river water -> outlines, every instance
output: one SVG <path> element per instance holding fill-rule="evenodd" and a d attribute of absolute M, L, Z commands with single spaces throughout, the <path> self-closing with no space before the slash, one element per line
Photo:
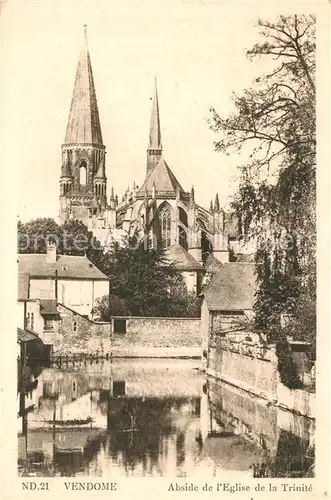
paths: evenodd
<path fill-rule="evenodd" d="M 313 475 L 314 449 L 314 421 L 279 409 L 232 387 L 207 378 L 200 370 L 200 360 L 144 359 L 116 359 L 111 362 L 90 363 L 65 369 L 47 368 L 40 371 L 26 368 L 18 396 L 20 411 L 18 419 L 18 471 L 21 476 L 88 476 L 92 477 L 145 476 L 174 476 L 181 477 L 214 476 L 221 472 L 259 477 L 304 477 Z"/>

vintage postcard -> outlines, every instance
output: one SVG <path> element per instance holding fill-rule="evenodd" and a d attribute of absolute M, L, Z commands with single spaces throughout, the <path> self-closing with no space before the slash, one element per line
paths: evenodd
<path fill-rule="evenodd" d="M 1 2 L 3 75 L 1 92 L 3 113 L 2 224 L 3 255 L 2 326 L 1 494 L 5 500 L 74 497 L 188 496 L 253 500 L 269 498 L 316 499 L 328 497 L 330 342 L 329 337 L 330 171 L 330 32 L 328 3 L 191 1 L 39 0 L 28 2 Z"/>

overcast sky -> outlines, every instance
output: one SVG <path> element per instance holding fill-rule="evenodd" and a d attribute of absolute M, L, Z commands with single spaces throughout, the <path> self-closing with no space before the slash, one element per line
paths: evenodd
<path fill-rule="evenodd" d="M 154 76 L 157 75 L 164 157 L 183 187 L 188 191 L 194 184 L 197 202 L 207 207 L 218 190 L 221 203 L 226 204 L 235 184 L 231 181 L 237 166 L 245 159 L 234 155 L 228 157 L 213 150 L 214 133 L 208 129 L 207 120 L 211 105 L 223 116 L 231 111 L 231 93 L 249 86 L 254 78 L 265 70 L 262 62 L 249 62 L 244 52 L 259 38 L 254 24 L 259 16 L 272 19 L 276 12 L 285 12 L 268 2 L 268 13 L 248 3 L 226 3 L 195 1 L 110 0 L 76 1 L 59 1 L 35 0 L 31 2 L 15 2 L 5 7 L 6 48 L 5 74 L 6 105 L 11 118 L 11 128 L 19 177 L 18 216 L 23 220 L 43 216 L 57 217 L 59 207 L 59 180 L 61 165 L 61 145 L 64 139 L 78 58 L 83 41 L 83 24 L 87 24 L 89 45 L 104 142 L 107 152 L 108 190 L 112 185 L 120 197 L 128 185 L 141 184 L 145 173 L 149 123 Z"/>

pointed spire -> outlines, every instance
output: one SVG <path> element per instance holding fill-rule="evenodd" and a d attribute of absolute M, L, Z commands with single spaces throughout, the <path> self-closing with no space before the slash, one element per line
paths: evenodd
<path fill-rule="evenodd" d="M 115 209 L 116 207 L 116 198 L 114 196 L 114 190 L 113 185 L 111 189 L 111 194 L 109 200 L 109 206 L 111 209 Z"/>
<path fill-rule="evenodd" d="M 61 177 L 72 177 L 72 172 L 71 172 L 69 156 L 69 151 L 66 151 L 65 154 L 65 159 L 63 164 L 62 167 Z"/>
<path fill-rule="evenodd" d="M 87 35 L 87 28 L 84 24 L 84 40 L 83 47 L 81 51 L 78 63 L 68 122 L 65 140 L 65 144 L 88 144 L 103 145 L 99 114 L 96 96 L 93 76 L 91 62 L 88 48 Z"/>
<path fill-rule="evenodd" d="M 152 101 L 152 107 L 150 124 L 149 139 L 148 147 L 147 152 L 147 167 L 146 176 L 148 176 L 154 169 L 162 157 L 162 148 L 161 133 L 158 98 L 157 85 L 156 77 L 155 79 L 154 95 Z"/>
<path fill-rule="evenodd" d="M 220 211 L 220 206 L 218 193 L 217 192 L 215 199 L 214 208 L 214 212 L 217 213 Z"/>
<path fill-rule="evenodd" d="M 210 204 L 209 212 L 212 214 L 214 213 L 213 203 L 211 199 Z"/>
<path fill-rule="evenodd" d="M 180 187 L 179 183 L 176 187 L 176 197 L 179 201 L 180 197 Z"/>
<path fill-rule="evenodd" d="M 192 184 L 191 193 L 191 200 L 194 201 L 195 199 L 195 192 L 194 187 Z"/>
<path fill-rule="evenodd" d="M 158 100 L 157 81 L 155 77 L 154 96 L 153 94 L 152 106 L 150 126 L 149 138 L 149 142 L 148 149 L 151 150 L 158 150 L 162 151 L 161 130 L 160 126 L 159 105 Z"/>

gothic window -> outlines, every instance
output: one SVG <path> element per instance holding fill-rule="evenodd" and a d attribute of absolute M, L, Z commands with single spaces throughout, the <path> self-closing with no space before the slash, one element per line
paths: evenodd
<path fill-rule="evenodd" d="M 160 228 L 161 234 L 161 242 L 162 248 L 168 248 L 171 244 L 171 216 L 170 207 L 166 204 L 161 210 L 159 213 Z"/>
<path fill-rule="evenodd" d="M 187 227 L 188 225 L 188 219 L 186 211 L 183 208 L 179 207 L 179 219 L 181 223 Z"/>
<path fill-rule="evenodd" d="M 87 165 L 85 160 L 83 160 L 80 164 L 80 171 L 79 169 L 80 177 L 80 185 L 86 185 L 87 179 Z"/>
<path fill-rule="evenodd" d="M 187 242 L 187 235 L 185 229 L 180 226 L 178 226 L 178 239 L 179 243 L 183 248 L 187 250 L 188 247 Z"/>

